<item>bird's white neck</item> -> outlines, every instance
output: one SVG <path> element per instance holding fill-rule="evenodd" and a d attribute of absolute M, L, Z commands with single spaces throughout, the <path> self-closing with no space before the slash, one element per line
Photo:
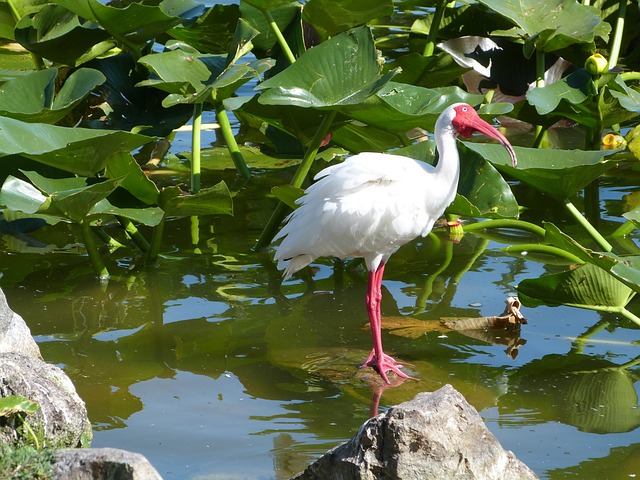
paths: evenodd
<path fill-rule="evenodd" d="M 435 168 L 435 173 L 438 179 L 439 185 L 450 187 L 450 191 L 448 193 L 449 203 L 454 200 L 458 185 L 460 170 L 459 154 L 456 139 L 457 135 L 453 127 L 450 125 L 436 125 L 435 132 L 435 139 L 438 156 L 438 162 Z"/>

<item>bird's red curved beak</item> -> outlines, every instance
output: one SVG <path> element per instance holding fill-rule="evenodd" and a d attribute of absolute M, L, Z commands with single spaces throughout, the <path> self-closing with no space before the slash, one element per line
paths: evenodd
<path fill-rule="evenodd" d="M 470 121 L 469 126 L 476 131 L 497 141 L 507 150 L 511 158 L 513 168 L 517 167 L 517 158 L 514 150 L 512 146 L 505 136 L 500 131 L 493 127 L 493 126 L 476 115 Z"/>

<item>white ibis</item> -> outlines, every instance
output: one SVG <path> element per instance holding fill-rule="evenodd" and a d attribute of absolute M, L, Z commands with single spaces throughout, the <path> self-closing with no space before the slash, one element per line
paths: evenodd
<path fill-rule="evenodd" d="M 496 140 L 506 148 L 515 167 L 517 161 L 513 147 L 501 133 L 479 117 L 475 110 L 467 104 L 455 103 L 444 110 L 435 124 L 435 140 L 439 158 L 436 167 L 407 157 L 380 153 L 363 153 L 350 157 L 342 163 L 326 168 L 315 177 L 316 182 L 308 188 L 297 202 L 300 206 L 286 219 L 286 223 L 273 240 L 283 239 L 275 254 L 279 269 L 284 269 L 285 280 L 319 257 L 363 258 L 369 271 L 366 304 L 373 337 L 373 347 L 370 355 L 361 367 L 373 367 L 388 384 L 387 372 L 392 371 L 404 378 L 410 378 L 400 369 L 404 365 L 383 352 L 380 313 L 381 289 L 384 267 L 390 256 L 402 246 L 417 237 L 428 235 L 436 221 L 455 198 L 460 168 L 456 136 L 468 137 L 478 132 Z"/>

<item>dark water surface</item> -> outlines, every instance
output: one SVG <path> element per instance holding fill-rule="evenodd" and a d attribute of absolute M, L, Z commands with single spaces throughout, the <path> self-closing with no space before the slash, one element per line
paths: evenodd
<path fill-rule="evenodd" d="M 351 437 L 370 414 L 372 391 L 367 373 L 356 368 L 371 348 L 364 302 L 367 275 L 362 265 L 322 260 L 283 285 L 271 261 L 272 252 L 252 253 L 251 248 L 275 202 L 263 194 L 291 173 L 260 174 L 235 197 L 235 217 L 200 217 L 198 249 L 192 246 L 192 219 L 169 221 L 161 260 L 155 266 L 135 268 L 135 259 L 115 254 L 121 275 L 103 286 L 97 283 L 72 227 L 56 225 L 19 238 L 5 233 L 0 239 L 0 283 L 12 308 L 26 319 L 47 361 L 60 365 L 70 375 L 87 406 L 94 429 L 93 447 L 110 446 L 138 451 L 147 456 L 166 479 L 283 479 L 293 475 L 326 450 Z M 449 383 L 462 392 L 479 411 L 496 437 L 543 478 L 633 478 L 640 475 L 640 422 L 638 368 L 638 326 L 616 315 L 561 307 L 522 308 L 529 322 L 517 338 L 498 331 L 492 342 L 439 327 L 440 318 L 499 315 L 519 281 L 564 267 L 506 254 L 496 236 L 468 234 L 458 243 L 452 243 L 442 231 L 403 247 L 390 261 L 385 276 L 383 306 L 385 348 L 399 359 L 412 363 L 411 373 L 419 379 L 382 391 L 380 410 Z M 610 184 L 603 193 L 604 219 L 629 194 L 638 187 Z M 543 206 L 527 214 L 534 220 L 553 220 L 579 237 L 556 207 Z M 513 231 L 509 243 L 532 240 Z M 520 343 L 515 360 L 504 351 Z M 640 314 L 636 302 L 629 309 Z"/>

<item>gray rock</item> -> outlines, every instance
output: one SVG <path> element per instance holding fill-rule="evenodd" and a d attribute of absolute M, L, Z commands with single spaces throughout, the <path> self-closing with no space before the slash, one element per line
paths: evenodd
<path fill-rule="evenodd" d="M 100 448 L 98 449 L 64 449 L 56 452 L 56 462 L 53 467 L 52 480 L 163 480 L 156 470 L 143 455 L 113 448 Z"/>
<path fill-rule="evenodd" d="M 60 368 L 46 363 L 40 359 L 16 353 L 2 353 L 0 357 L 0 396 L 21 395 L 38 404 L 40 408 L 26 419 L 33 431 L 43 435 L 45 445 L 51 447 L 80 447 L 82 438 L 87 443 L 92 439 L 92 432 L 85 405 L 78 395 L 73 384 L 69 378 Z M 15 431 L 9 426 L 3 426 L 0 430 L 0 440 L 13 442 Z"/>
<path fill-rule="evenodd" d="M 28 327 L 21 316 L 11 310 L 7 302 L 3 292 L 0 288 L 0 353 L 16 352 L 24 355 L 31 356 L 42 359 L 38 345 L 34 340 Z"/>
<path fill-rule="evenodd" d="M 500 480 L 512 478 L 522 480 L 539 478 L 525 464 L 518 460 L 512 452 L 504 450 L 497 440 L 486 427 L 477 411 L 450 384 L 432 393 L 420 393 L 412 400 L 391 408 L 385 413 L 368 420 L 351 440 L 331 450 L 295 478 L 295 480 L 352 480 L 465 479 Z"/>

